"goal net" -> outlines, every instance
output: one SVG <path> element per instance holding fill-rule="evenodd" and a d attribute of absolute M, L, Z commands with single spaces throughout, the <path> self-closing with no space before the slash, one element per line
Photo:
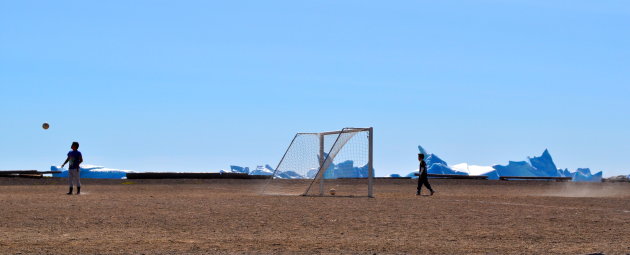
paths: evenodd
<path fill-rule="evenodd" d="M 263 194 L 274 194 L 320 196 L 367 196 L 372 197 L 373 170 L 372 163 L 372 146 L 373 128 L 345 128 L 338 131 L 315 133 L 300 133 L 296 134 L 276 168 L 271 179 L 267 183 L 263 190 Z"/>

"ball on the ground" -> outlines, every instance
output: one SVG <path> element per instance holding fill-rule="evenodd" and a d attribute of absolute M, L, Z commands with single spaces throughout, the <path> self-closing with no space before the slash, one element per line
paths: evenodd
<path fill-rule="evenodd" d="M 47 129 L 49 129 L 50 125 L 47 123 L 43 123 L 42 126 L 42 128 L 46 130 Z"/>
<path fill-rule="evenodd" d="M 333 196 L 336 194 L 336 190 L 333 188 L 332 187 L 329 191 L 330 195 L 334 195 Z"/>

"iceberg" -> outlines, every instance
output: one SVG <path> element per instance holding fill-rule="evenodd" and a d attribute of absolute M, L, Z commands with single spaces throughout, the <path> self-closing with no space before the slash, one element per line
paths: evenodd
<path fill-rule="evenodd" d="M 234 173 L 245 173 L 251 175 L 273 175 L 276 170 L 268 164 L 263 165 L 258 165 L 253 171 L 248 167 L 244 167 L 233 165 L 230 166 L 230 170 L 225 172 Z M 304 179 L 305 177 L 297 173 L 298 172 L 287 170 L 289 171 L 279 171 L 276 175 L 277 178 L 286 179 Z"/>
<path fill-rule="evenodd" d="M 555 164 L 548 150 L 546 148 L 542 155 L 539 157 L 528 158 L 529 161 L 534 170 L 533 174 L 536 176 L 555 176 L 562 177 L 562 176 Z"/>
<path fill-rule="evenodd" d="M 354 167 L 354 161 L 348 160 L 337 164 L 332 164 L 324 174 L 324 179 L 351 178 L 368 178 L 368 166 L 367 164 L 363 166 L 359 167 Z"/>
<path fill-rule="evenodd" d="M 431 153 L 427 153 L 427 152 L 423 147 L 419 145 L 418 147 L 419 153 L 425 154 L 425 161 L 427 165 L 427 172 L 430 174 L 439 174 L 462 175 L 470 175 L 466 172 L 451 168 L 447 163 L 436 155 Z M 405 177 L 419 178 L 414 174 L 419 173 L 419 169 L 410 173 Z"/>
<path fill-rule="evenodd" d="M 254 170 L 250 170 L 250 168 L 248 167 L 243 167 L 235 165 L 230 165 L 230 170 L 221 170 L 222 173 L 243 173 L 251 175 L 271 175 L 274 173 L 274 169 L 269 165 L 268 164 L 264 165 L 258 165 Z"/>
<path fill-rule="evenodd" d="M 566 169 L 562 170 L 557 168 L 548 150 L 546 149 L 540 157 L 534 157 L 528 158 L 528 161 L 518 161 L 520 162 L 509 161 L 508 166 L 497 165 L 493 166 L 499 176 L 520 176 L 543 177 L 572 177 L 572 181 L 577 182 L 601 182 L 603 173 L 601 171 L 595 174 L 591 174 L 590 169 L 586 168 L 579 168 L 573 173 Z"/>
<path fill-rule="evenodd" d="M 86 165 L 80 166 L 80 178 L 89 178 L 112 179 L 126 179 L 126 174 L 134 171 L 106 168 L 102 166 Z M 55 173 L 51 175 L 54 177 L 68 178 L 68 170 L 66 169 L 55 166 L 51 166 L 51 171 L 61 171 L 61 173 Z"/>
<path fill-rule="evenodd" d="M 508 165 L 479 166 L 463 163 L 452 166 L 448 166 L 446 162 L 438 157 L 437 155 L 428 153 L 422 146 L 418 146 L 419 151 L 424 154 L 428 169 L 428 173 L 433 174 L 450 174 L 473 175 L 486 175 L 490 179 L 499 179 L 500 176 L 517 176 L 540 177 L 572 177 L 572 181 L 577 182 L 601 182 L 603 173 L 601 171 L 594 174 L 587 168 L 578 168 L 575 172 L 571 172 L 567 169 L 558 169 L 555 164 L 551 155 L 547 149 L 538 157 L 528 157 L 526 161 L 508 161 Z M 408 174 L 407 177 L 411 177 L 418 178 L 414 174 L 419 172 L 417 170 Z"/>
<path fill-rule="evenodd" d="M 282 179 L 304 179 L 304 176 L 301 175 L 293 171 L 284 171 L 277 174 L 276 177 Z"/>
<path fill-rule="evenodd" d="M 273 175 L 274 171 L 274 167 L 273 169 L 270 165 L 267 164 L 263 166 L 257 166 L 257 168 L 249 173 L 251 175 Z"/>
<path fill-rule="evenodd" d="M 497 171 L 499 176 L 522 176 L 535 177 L 539 176 L 552 177 L 556 176 L 544 175 L 536 175 L 536 169 L 530 165 L 527 161 L 509 161 L 507 165 L 496 165 L 492 167 Z"/>
<path fill-rule="evenodd" d="M 249 174 L 250 172 L 249 167 L 243 167 L 232 165 L 230 165 L 230 171 L 228 172 L 235 173 L 242 173 Z M 221 172 L 227 172 L 229 171 L 221 170 Z"/>
<path fill-rule="evenodd" d="M 337 164 L 331 164 L 323 177 L 326 179 L 349 178 L 368 178 L 368 165 L 358 166 L 354 166 L 355 162 L 351 160 L 347 160 Z M 255 170 L 250 171 L 248 167 L 244 167 L 233 165 L 230 166 L 230 171 L 236 173 L 247 173 L 250 175 L 274 175 L 275 169 L 268 164 L 261 166 L 257 166 Z M 276 178 L 287 179 L 305 179 L 314 178 L 319 168 L 312 168 L 303 175 L 295 171 L 290 170 L 280 171 L 276 173 Z"/>
<path fill-rule="evenodd" d="M 576 172 L 572 174 L 573 179 L 571 179 L 575 182 L 601 182 L 602 180 L 602 173 L 601 171 L 595 174 L 591 174 L 591 172 L 589 168 L 578 168 Z"/>
<path fill-rule="evenodd" d="M 457 171 L 464 172 L 468 172 L 470 176 L 471 175 L 486 175 L 491 172 L 495 171 L 493 167 L 491 166 L 486 166 L 470 165 L 466 163 L 461 163 L 451 166 L 451 168 Z"/>

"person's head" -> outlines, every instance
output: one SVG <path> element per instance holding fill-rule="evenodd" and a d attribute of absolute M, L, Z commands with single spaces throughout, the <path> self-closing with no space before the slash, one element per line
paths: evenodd
<path fill-rule="evenodd" d="M 79 146 L 79 143 L 75 141 L 75 142 L 72 143 L 71 148 L 73 150 L 78 150 Z"/>
<path fill-rule="evenodd" d="M 424 160 L 424 156 L 425 158 L 424 154 L 420 153 L 418 155 L 418 160 L 420 161 Z"/>

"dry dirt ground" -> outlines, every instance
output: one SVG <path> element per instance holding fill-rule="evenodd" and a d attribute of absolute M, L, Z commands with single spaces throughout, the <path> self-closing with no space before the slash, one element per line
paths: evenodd
<path fill-rule="evenodd" d="M 598 183 L 594 184 L 521 181 L 433 180 L 432 184 L 438 192 L 435 196 L 415 196 L 413 180 L 376 180 L 374 198 L 274 196 L 257 194 L 264 180 L 131 180 L 134 184 L 123 184 L 126 180 L 83 180 L 83 194 L 68 196 L 64 179 L 30 179 L 0 178 L 0 254 L 143 254 L 195 254 L 199 253 L 246 254 L 309 254 L 313 253 L 346 254 L 508 254 L 587 254 L 591 253 L 630 254 L 630 183 Z"/>

